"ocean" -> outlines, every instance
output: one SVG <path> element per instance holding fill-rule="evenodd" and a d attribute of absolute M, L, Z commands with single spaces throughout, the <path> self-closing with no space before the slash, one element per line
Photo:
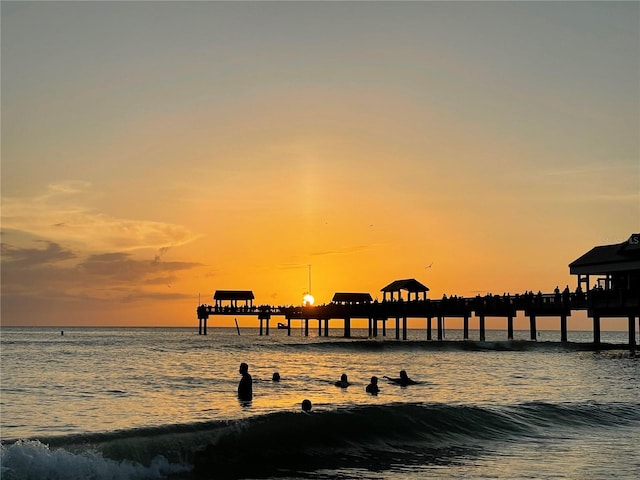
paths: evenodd
<path fill-rule="evenodd" d="M 197 334 L 197 328 L 0 328 L 1 364 L 0 427 L 0 475 L 2 479 L 212 479 L 235 478 L 300 479 L 590 479 L 640 479 L 640 361 L 621 345 L 627 342 L 627 332 L 602 332 L 603 349 L 591 349 L 592 332 L 569 332 L 569 344 L 560 344 L 558 331 L 541 331 L 536 342 L 527 341 L 528 331 L 515 331 L 515 340 L 507 341 L 505 331 L 487 331 L 487 341 L 461 340 L 462 331 L 447 330 L 445 342 L 426 342 L 424 330 L 409 330 L 407 342 L 388 337 L 366 338 L 367 330 L 353 330 L 353 339 L 341 338 L 337 329 L 328 337 L 272 329 L 269 336 L 259 336 L 257 329 L 210 328 L 207 336 Z M 253 378 L 253 401 L 241 403 L 237 398 L 238 366 L 245 361 Z M 403 368 L 418 384 L 401 387 L 383 377 L 396 377 Z M 373 396 L 364 391 L 373 375 L 379 377 L 380 394 Z M 351 384 L 345 389 L 333 385 L 345 372 Z M 301 401 L 311 400 L 311 412 L 302 412 Z M 282 376 L 279 382 L 271 381 L 274 371 Z"/>

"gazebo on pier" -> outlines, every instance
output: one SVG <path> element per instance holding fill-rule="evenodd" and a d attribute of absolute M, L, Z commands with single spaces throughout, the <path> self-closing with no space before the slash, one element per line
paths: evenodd
<path fill-rule="evenodd" d="M 640 234 L 634 234 L 626 241 L 618 244 L 597 246 L 569 264 L 571 274 L 578 276 L 578 286 L 585 292 L 590 291 L 590 281 L 592 276 L 596 276 L 597 290 L 640 292 Z"/>
<path fill-rule="evenodd" d="M 333 297 L 332 302 L 339 304 L 367 304 L 372 302 L 373 300 L 369 293 L 358 293 L 340 292 L 336 292 Z"/>
<path fill-rule="evenodd" d="M 244 307 L 247 309 L 252 308 L 253 304 L 254 296 L 253 292 L 249 290 L 216 290 L 213 297 L 216 309 L 224 308 L 224 302 L 229 302 L 227 306 L 233 308 L 238 308 L 238 301 L 245 301 Z"/>
<path fill-rule="evenodd" d="M 569 264 L 570 273 L 578 276 L 578 288 L 586 293 L 586 299 L 589 316 L 593 318 L 594 326 L 594 343 L 600 343 L 600 317 L 627 317 L 629 324 L 629 342 L 631 350 L 635 350 L 635 317 L 639 318 L 640 325 L 640 234 L 635 233 L 625 242 L 609 245 L 597 246 Z M 590 281 L 594 275 L 596 278 L 594 288 L 589 289 Z"/>
<path fill-rule="evenodd" d="M 411 301 L 412 294 L 416 295 L 415 296 L 414 300 L 420 300 L 419 296 L 422 295 L 422 300 L 426 301 L 429 288 L 418 281 L 414 279 L 403 279 L 394 281 L 380 290 L 383 292 L 383 301 L 387 301 L 387 294 L 390 294 L 390 301 L 398 301 L 402 300 L 402 290 L 407 291 L 407 301 Z M 394 296 L 397 292 L 397 298 Z"/>

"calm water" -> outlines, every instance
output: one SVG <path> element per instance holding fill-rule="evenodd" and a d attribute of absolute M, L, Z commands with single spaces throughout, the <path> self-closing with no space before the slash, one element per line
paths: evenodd
<path fill-rule="evenodd" d="M 210 329 L 208 336 L 198 336 L 196 329 L 72 328 L 33 328 L 1 328 L 1 478 L 73 479 L 156 478 L 235 478 L 491 478 L 500 479 L 529 478 L 640 479 L 640 361 L 622 348 L 592 351 L 578 344 L 592 341 L 591 332 L 570 332 L 570 345 L 558 344 L 559 332 L 540 332 L 539 342 L 504 341 L 507 332 L 487 331 L 487 342 L 425 342 L 423 330 L 410 330 L 407 343 L 389 338 L 365 339 L 366 331 L 354 331 L 355 338 L 302 336 L 300 331 L 271 330 L 271 336 L 258 336 L 256 330 Z M 253 379 L 254 398 L 250 404 L 241 404 L 236 397 L 239 362 L 248 362 Z M 388 383 L 382 375 L 396 376 L 402 368 L 420 384 L 403 388 Z M 381 394 L 372 397 L 364 391 L 371 375 L 380 377 Z M 603 332 L 602 341 L 617 344 L 627 343 L 627 333 Z M 352 384 L 345 390 L 332 385 L 345 372 Z M 314 403 L 311 414 L 301 412 L 300 403 L 306 397 Z M 461 338 L 461 331 L 447 331 L 447 340 Z M 277 370 L 283 379 L 277 384 L 270 379 Z M 516 339 L 526 339 L 529 332 L 516 332 Z"/>

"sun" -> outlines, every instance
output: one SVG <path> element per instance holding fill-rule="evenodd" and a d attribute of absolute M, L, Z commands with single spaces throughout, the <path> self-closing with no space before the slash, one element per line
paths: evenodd
<path fill-rule="evenodd" d="M 304 295 L 303 300 L 303 305 L 306 306 L 312 306 L 314 303 L 314 298 L 310 293 L 309 295 L 308 293 Z"/>

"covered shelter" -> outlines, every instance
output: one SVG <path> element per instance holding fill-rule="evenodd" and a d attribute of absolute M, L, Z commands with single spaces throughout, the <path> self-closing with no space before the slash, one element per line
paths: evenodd
<path fill-rule="evenodd" d="M 596 246 L 569 264 L 570 274 L 578 276 L 578 286 L 582 291 L 589 292 L 592 278 L 596 277 L 594 281 L 594 288 L 611 292 L 635 292 L 636 297 L 640 291 L 640 233 L 630 235 L 629 239 L 624 242 L 610 245 Z"/>
<path fill-rule="evenodd" d="M 245 302 L 244 306 L 248 308 L 252 307 L 252 304 L 255 297 L 252 291 L 248 290 L 216 290 L 213 296 L 215 302 L 215 306 L 218 308 L 225 306 L 224 302 L 229 302 L 227 306 L 235 308 L 238 308 L 238 301 Z"/>
<path fill-rule="evenodd" d="M 366 304 L 371 303 L 373 299 L 369 293 L 356 293 L 342 292 L 338 292 L 334 294 L 332 301 L 333 303 L 344 304 Z"/>
<path fill-rule="evenodd" d="M 429 288 L 418 281 L 414 279 L 405 279 L 401 280 L 395 280 L 380 290 L 383 292 L 383 301 L 388 301 L 387 294 L 390 294 L 390 301 L 398 301 L 402 300 L 402 290 L 407 291 L 407 301 L 411 301 L 413 293 L 415 296 L 414 300 L 420 300 L 420 295 L 422 296 L 421 300 L 426 301 Z M 395 296 L 397 292 L 397 300 Z"/>

